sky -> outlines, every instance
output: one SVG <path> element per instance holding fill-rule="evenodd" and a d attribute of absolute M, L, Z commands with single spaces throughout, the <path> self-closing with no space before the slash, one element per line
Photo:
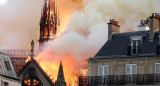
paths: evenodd
<path fill-rule="evenodd" d="M 39 31 L 40 27 L 39 24 L 41 16 L 41 9 L 42 9 L 44 4 L 44 0 L 0 0 L 0 49 L 25 49 L 30 47 L 30 43 L 32 39 L 38 44 L 39 35 Z M 81 0 L 62 0 L 56 4 L 60 4 L 64 6 L 59 6 L 59 10 L 63 10 L 64 11 L 59 14 L 65 14 L 60 18 L 64 21 L 61 21 L 61 24 L 63 28 L 67 25 L 66 21 L 68 22 L 73 12 L 75 12 L 75 10 L 80 9 L 82 8 L 81 4 Z M 63 13 L 64 12 L 66 13 Z"/>
<path fill-rule="evenodd" d="M 114 18 L 118 20 L 121 27 L 121 32 L 138 30 L 137 29 L 137 24 L 138 26 L 140 20 L 146 18 L 152 14 L 152 12 L 160 12 L 160 6 L 159 8 L 160 0 L 107 0 L 57 0 L 57 2 L 60 14 L 61 25 L 59 33 L 63 32 L 67 27 L 68 32 L 69 31 L 73 31 L 78 33 L 81 35 L 85 36 L 90 33 L 90 28 L 93 26 L 99 25 L 101 23 L 105 23 L 102 21 L 106 21 L 107 24 L 109 19 Z M 30 43 L 32 39 L 38 44 L 39 33 L 39 29 L 40 29 L 39 25 L 41 14 L 41 9 L 43 8 L 43 4 L 44 0 L 0 0 L 0 49 L 23 49 L 30 48 Z M 4 3 L 6 4 L 1 4 Z"/>

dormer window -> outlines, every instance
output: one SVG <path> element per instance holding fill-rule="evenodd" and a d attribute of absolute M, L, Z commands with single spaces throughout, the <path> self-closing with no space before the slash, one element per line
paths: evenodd
<path fill-rule="evenodd" d="M 142 42 L 142 36 L 135 36 L 137 37 L 133 37 L 129 38 L 131 39 L 131 45 L 130 43 L 131 49 L 131 55 L 138 55 L 138 53 L 139 53 Z"/>
<path fill-rule="evenodd" d="M 11 67 L 9 61 L 5 61 L 5 65 L 8 70 L 11 70 Z"/>

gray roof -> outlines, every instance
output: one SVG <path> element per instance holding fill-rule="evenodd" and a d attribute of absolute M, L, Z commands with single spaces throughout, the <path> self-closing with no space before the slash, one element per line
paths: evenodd
<path fill-rule="evenodd" d="M 155 34 L 152 42 L 149 38 L 149 31 L 136 31 L 138 32 L 133 32 L 121 33 L 113 34 L 111 39 L 106 42 L 103 46 L 98 52 L 95 56 L 95 58 L 108 57 L 131 57 L 129 56 L 128 55 L 128 48 L 130 44 L 130 37 L 135 36 L 143 36 L 143 39 L 139 54 L 137 55 L 140 56 L 157 56 L 157 48 L 159 39 L 158 34 L 159 36 L 159 32 L 155 32 Z"/>
<path fill-rule="evenodd" d="M 7 54 L 0 52 L 0 76 L 3 76 L 7 78 L 10 78 L 18 80 L 18 78 L 13 66 L 9 56 Z"/>

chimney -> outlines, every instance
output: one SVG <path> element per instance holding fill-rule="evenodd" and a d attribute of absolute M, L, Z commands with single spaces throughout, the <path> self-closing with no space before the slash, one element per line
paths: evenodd
<path fill-rule="evenodd" d="M 149 30 L 149 18 L 145 19 L 147 20 L 141 20 L 140 25 L 138 25 L 138 31 L 144 31 Z"/>
<path fill-rule="evenodd" d="M 156 13 L 152 13 L 152 16 L 149 17 L 150 21 L 149 19 L 150 22 L 149 27 L 150 28 L 149 33 L 149 39 L 152 40 L 153 40 L 155 32 L 158 31 L 160 31 L 160 14 Z"/>
<path fill-rule="evenodd" d="M 112 37 L 112 34 L 115 33 L 119 33 L 120 31 L 120 25 L 119 27 L 118 22 L 113 19 L 112 18 L 108 24 L 108 39 L 109 41 Z"/>

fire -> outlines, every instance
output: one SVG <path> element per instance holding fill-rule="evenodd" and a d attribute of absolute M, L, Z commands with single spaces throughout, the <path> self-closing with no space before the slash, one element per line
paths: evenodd
<path fill-rule="evenodd" d="M 64 74 L 66 83 L 67 83 L 67 86 L 78 86 L 78 77 L 83 75 L 87 75 L 89 73 L 87 73 L 88 71 L 86 67 L 84 68 L 82 68 L 82 63 L 77 61 L 72 55 L 65 56 L 63 57 L 55 56 L 53 57 L 49 55 L 49 52 L 44 52 L 46 53 L 42 53 L 35 58 L 37 62 L 38 62 L 41 67 L 53 81 L 54 83 L 57 79 L 58 72 L 60 61 L 61 59 L 62 61 Z M 58 14 L 60 21 L 60 25 L 57 30 L 58 30 L 56 36 L 60 36 L 60 34 L 66 30 L 66 27 L 69 21 L 72 16 L 73 13 L 78 10 L 83 9 L 83 0 L 56 0 L 56 5 L 59 12 Z M 51 13 L 52 15 L 52 12 Z"/>
<path fill-rule="evenodd" d="M 24 83 L 25 84 L 30 86 L 32 84 L 35 86 L 39 84 L 39 80 L 38 82 L 35 78 L 32 83 L 30 79 L 26 80 L 25 78 Z"/>
<path fill-rule="evenodd" d="M 30 61 L 31 61 L 31 57 L 29 56 L 25 62 L 26 63 Z"/>
<path fill-rule="evenodd" d="M 59 13 L 60 24 L 59 28 L 57 32 L 58 37 L 62 32 L 64 32 L 66 29 L 66 27 L 69 21 L 70 21 L 70 17 L 71 18 L 73 13 L 84 8 L 83 4 L 83 0 L 56 0 L 56 4 L 59 12 L 58 15 Z"/>
<path fill-rule="evenodd" d="M 88 70 L 86 66 L 85 68 L 87 69 L 84 69 L 79 62 L 75 60 L 73 56 L 68 56 L 64 58 L 63 59 L 61 58 L 54 58 L 54 59 L 49 61 L 47 60 L 42 59 L 39 55 L 38 57 L 36 57 L 37 62 L 39 63 L 41 67 L 48 75 L 53 81 L 54 83 L 57 79 L 58 72 L 60 61 L 62 59 L 63 69 L 64 73 L 65 80 L 67 84 L 67 86 L 78 86 L 78 80 L 79 76 L 87 76 L 88 74 Z"/>

